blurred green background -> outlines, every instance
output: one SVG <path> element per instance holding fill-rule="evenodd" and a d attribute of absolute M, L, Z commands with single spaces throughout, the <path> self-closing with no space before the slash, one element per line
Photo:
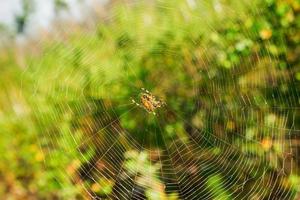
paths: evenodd
<path fill-rule="evenodd" d="M 51 31 L 41 33 L 38 37 L 29 39 L 21 44 L 16 42 L 18 35 L 1 28 L 0 75 L 0 199 L 180 199 L 300 199 L 300 111 L 299 101 L 300 77 L 300 31 L 300 0 L 271 0 L 259 1 L 215 0 L 200 1 L 194 0 L 153 0 L 148 1 L 113 1 L 100 8 L 101 12 L 80 24 L 67 20 L 57 20 Z M 131 99 L 140 100 L 141 88 L 145 88 L 167 104 L 156 110 L 157 115 L 153 115 L 132 103 Z M 28 1 L 24 1 L 24 15 L 17 18 L 17 31 L 22 32 L 30 11 Z M 64 1 L 56 1 L 59 8 L 68 9 Z"/>

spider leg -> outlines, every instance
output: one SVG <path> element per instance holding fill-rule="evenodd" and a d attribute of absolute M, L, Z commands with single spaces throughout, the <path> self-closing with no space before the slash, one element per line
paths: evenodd
<path fill-rule="evenodd" d="M 137 106 L 142 107 L 142 106 L 138 103 L 132 98 L 131 99 L 132 103 L 136 104 Z"/>
<path fill-rule="evenodd" d="M 164 101 L 160 100 L 159 99 L 160 105 L 160 107 L 167 105 L 166 104 Z"/>
<path fill-rule="evenodd" d="M 146 92 L 146 93 L 151 95 L 151 94 L 147 89 L 143 88 L 140 89 Z"/>

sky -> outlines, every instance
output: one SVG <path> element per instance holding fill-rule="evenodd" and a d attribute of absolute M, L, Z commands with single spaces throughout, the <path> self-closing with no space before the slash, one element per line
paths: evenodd
<path fill-rule="evenodd" d="M 27 30 L 30 32 L 33 32 L 39 29 L 47 29 L 51 28 L 51 23 L 55 17 L 55 13 L 54 0 L 33 0 L 34 9 L 29 18 L 27 26 Z M 10 29 L 14 30 L 16 26 L 15 23 L 15 17 L 22 13 L 22 0 L 0 0 L 0 23 L 3 24 Z M 71 18 L 76 21 L 82 19 L 83 14 L 82 10 L 86 8 L 91 8 L 97 4 L 104 4 L 110 0 L 65 0 L 68 5 L 68 11 L 63 12 L 63 17 L 67 18 Z"/>

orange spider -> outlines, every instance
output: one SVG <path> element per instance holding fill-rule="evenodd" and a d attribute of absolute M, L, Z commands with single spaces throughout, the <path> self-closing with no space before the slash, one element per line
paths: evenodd
<path fill-rule="evenodd" d="M 140 89 L 143 91 L 140 95 L 140 103 L 138 103 L 133 99 L 132 98 L 132 102 L 136 104 L 138 106 L 145 109 L 148 113 L 152 113 L 152 114 L 156 115 L 155 111 L 156 109 L 161 107 L 165 105 L 165 103 L 158 99 L 147 90 L 143 88 Z"/>

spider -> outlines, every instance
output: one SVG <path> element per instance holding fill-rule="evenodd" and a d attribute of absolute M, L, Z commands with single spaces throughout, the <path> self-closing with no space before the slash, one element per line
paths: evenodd
<path fill-rule="evenodd" d="M 141 88 L 142 92 L 140 95 L 140 103 L 138 103 L 133 99 L 132 98 L 132 102 L 136 104 L 138 106 L 144 109 L 149 113 L 156 115 L 155 111 L 156 109 L 161 107 L 165 105 L 165 102 L 162 101 L 158 99 L 152 94 L 147 90 L 145 88 Z"/>

